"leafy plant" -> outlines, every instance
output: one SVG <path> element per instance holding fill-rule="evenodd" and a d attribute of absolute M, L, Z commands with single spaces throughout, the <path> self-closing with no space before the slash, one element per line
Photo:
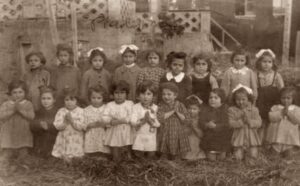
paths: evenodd
<path fill-rule="evenodd" d="M 174 37 L 175 35 L 179 36 L 183 35 L 185 27 L 184 26 L 180 24 L 180 21 L 175 19 L 175 16 L 171 15 L 166 15 L 168 14 L 164 12 L 160 14 L 159 13 L 158 19 L 159 17 L 159 21 L 158 25 L 162 32 L 163 36 L 169 39 L 170 38 Z"/>

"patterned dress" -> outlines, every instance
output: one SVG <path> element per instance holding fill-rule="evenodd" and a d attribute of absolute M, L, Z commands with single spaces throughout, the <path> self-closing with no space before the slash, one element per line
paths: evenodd
<path fill-rule="evenodd" d="M 103 118 L 105 123 L 110 123 L 112 119 L 126 120 L 126 123 L 114 126 L 109 126 L 106 131 L 106 135 L 104 144 L 111 147 L 121 147 L 131 145 L 133 144 L 134 136 L 135 133 L 133 129 L 129 123 L 130 123 L 132 111 L 132 106 L 134 105 L 132 101 L 127 100 L 123 103 L 119 104 L 113 101 L 107 104 L 105 109 Z"/>
<path fill-rule="evenodd" d="M 257 131 L 262 125 L 262 121 L 258 110 L 255 106 L 251 105 L 248 106 L 248 107 L 242 110 L 241 109 L 234 106 L 229 108 L 228 112 L 229 116 L 229 125 L 233 128 L 232 143 L 233 147 L 238 147 L 247 148 L 251 147 L 260 146 L 261 144 L 261 140 L 259 136 Z"/>
<path fill-rule="evenodd" d="M 271 108 L 270 114 L 269 112 L 270 122 L 271 122 L 268 128 L 267 132 L 266 141 L 271 144 L 272 144 L 273 148 L 279 152 L 281 152 L 289 149 L 295 146 L 300 146 L 299 130 L 300 120 L 300 108 L 297 106 L 293 105 L 289 106 L 287 113 L 287 117 L 283 115 L 283 111 L 284 107 L 281 105 L 276 105 Z"/>
<path fill-rule="evenodd" d="M 59 158 L 67 158 L 80 157 L 84 155 L 83 144 L 84 146 L 84 134 L 83 129 L 85 128 L 84 123 L 84 112 L 82 108 L 78 107 L 76 107 L 76 108 L 70 111 L 65 108 L 61 108 L 57 113 L 55 117 L 54 124 L 58 131 L 59 130 L 52 153 L 53 156 Z M 73 124 L 69 123 L 65 120 L 65 116 L 69 113 L 70 113 L 72 118 L 73 118 L 74 122 Z"/>
<path fill-rule="evenodd" d="M 40 92 L 39 87 L 44 86 L 49 86 L 50 84 L 50 73 L 42 68 L 40 68 L 33 71 L 29 71 L 24 77 L 24 80 L 27 86 L 28 90 L 28 97 L 31 101 L 33 105 L 35 110 L 38 110 L 40 107 Z"/>
<path fill-rule="evenodd" d="M 91 153 L 98 152 L 109 153 L 110 151 L 108 147 L 104 145 L 105 135 L 105 126 L 101 127 L 93 128 L 88 129 L 85 134 L 84 149 L 85 153 Z M 87 128 L 89 124 L 96 122 L 103 122 L 103 114 L 105 109 L 104 105 L 98 108 L 94 107 L 90 105 L 84 109 L 85 123 L 84 121 L 85 127 L 86 128 Z"/>
<path fill-rule="evenodd" d="M 0 120 L 2 121 L 0 135 L 0 148 L 11 148 L 15 149 L 25 147 L 33 147 L 33 139 L 32 134 L 30 128 L 30 122 L 34 117 L 34 111 L 32 103 L 26 100 L 21 101 L 19 107 L 18 111 L 15 110 L 15 101 L 10 100 L 3 103 L 0 107 Z"/>
<path fill-rule="evenodd" d="M 160 124 L 157 119 L 157 111 L 158 107 L 154 104 L 149 108 L 146 108 L 141 105 L 141 103 L 138 103 L 133 106 L 132 110 L 131 123 L 133 126 L 137 126 L 140 122 L 145 116 L 146 112 L 149 112 L 151 118 L 155 121 L 152 128 L 148 123 L 147 123 L 141 126 L 137 132 L 136 131 L 136 136 L 132 147 L 134 150 L 145 151 L 156 151 L 157 149 L 157 139 L 156 141 L 157 136 L 157 132 L 156 128 L 160 126 Z"/>
<path fill-rule="evenodd" d="M 161 78 L 162 78 L 165 73 L 165 70 L 159 67 L 146 67 L 144 68 L 143 68 L 141 72 L 140 72 L 138 76 L 137 85 L 139 85 L 143 82 L 147 80 L 149 80 L 153 82 L 156 87 L 159 87 L 159 83 Z"/>
<path fill-rule="evenodd" d="M 159 151 L 163 153 L 174 155 L 182 155 L 190 151 L 191 150 L 189 142 L 187 133 L 186 132 L 184 124 L 175 113 L 167 119 L 164 119 L 164 117 L 165 113 L 169 112 L 175 109 L 176 108 L 181 113 L 185 116 L 186 120 L 190 119 L 189 118 L 189 115 L 187 110 L 183 104 L 178 101 L 177 101 L 171 106 L 164 103 L 163 102 L 160 106 L 159 104 L 158 115 L 158 119 L 161 124 L 159 135 Z"/>

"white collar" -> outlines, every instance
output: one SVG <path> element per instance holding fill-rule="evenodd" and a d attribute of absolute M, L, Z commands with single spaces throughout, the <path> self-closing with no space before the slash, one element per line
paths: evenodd
<path fill-rule="evenodd" d="M 236 73 L 240 74 L 245 75 L 249 69 L 247 68 L 249 67 L 244 67 L 240 69 L 237 69 L 233 67 L 230 68 L 232 72 L 236 74 Z"/>
<path fill-rule="evenodd" d="M 126 68 L 131 68 L 135 66 L 135 63 L 133 63 L 129 65 L 124 64 Z"/>
<path fill-rule="evenodd" d="M 182 72 L 177 75 L 178 76 L 172 76 L 174 75 L 170 72 L 169 71 L 166 75 L 167 80 L 169 81 L 173 79 L 174 79 L 176 83 L 178 83 L 182 81 L 183 79 L 185 74 Z"/>

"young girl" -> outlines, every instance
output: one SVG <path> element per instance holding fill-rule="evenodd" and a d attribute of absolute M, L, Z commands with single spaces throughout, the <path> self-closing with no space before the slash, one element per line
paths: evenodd
<path fill-rule="evenodd" d="M 26 62 L 29 66 L 30 68 L 29 72 L 25 74 L 24 79 L 25 82 L 28 88 L 28 97 L 31 101 L 33 105 L 35 110 L 38 110 L 40 107 L 40 94 L 39 87 L 44 86 L 48 86 L 50 83 L 50 74 L 46 69 L 45 71 L 44 66 L 46 62 L 46 60 L 42 52 L 30 52 L 25 58 Z"/>
<path fill-rule="evenodd" d="M 98 154 L 102 155 L 106 154 L 110 152 L 108 147 L 104 145 L 105 134 L 105 130 L 106 124 L 103 119 L 103 115 L 105 108 L 104 101 L 106 100 L 107 94 L 106 90 L 104 87 L 100 86 L 96 86 L 89 89 L 88 93 L 89 101 L 92 104 L 84 109 L 85 120 L 84 124 L 86 129 L 84 145 L 84 152 L 88 154 L 94 155 L 95 154 L 100 155 Z"/>
<path fill-rule="evenodd" d="M 225 93 L 223 89 L 217 88 L 218 89 L 213 89 L 210 93 L 209 97 L 208 106 L 204 107 L 199 116 L 200 120 L 200 125 L 203 131 L 203 138 L 201 144 L 202 149 L 204 150 L 208 159 L 212 161 L 225 159 L 226 153 L 230 151 L 231 146 L 230 139 L 231 141 L 232 131 L 228 125 L 228 106 L 224 103 L 226 98 Z"/>
<path fill-rule="evenodd" d="M 261 140 L 258 134 L 258 129 L 262 126 L 262 121 L 257 108 L 253 104 L 253 94 L 252 90 L 248 87 L 239 84 L 233 91 L 233 97 L 232 95 L 233 102 L 233 106 L 229 108 L 229 124 L 231 128 L 233 128 L 232 142 L 232 146 L 235 148 L 234 151 L 235 158 L 238 160 L 243 160 L 245 152 L 249 152 L 251 158 L 258 158 L 258 148 L 261 144 Z"/>
<path fill-rule="evenodd" d="M 241 84 L 248 87 L 252 89 L 253 91 L 254 100 L 256 100 L 257 96 L 257 84 L 256 77 L 253 71 L 247 67 L 249 65 L 250 61 L 249 57 L 244 50 L 237 50 L 239 51 L 235 51 L 232 55 L 231 60 L 233 67 L 229 68 L 225 73 L 223 79 L 221 83 L 221 88 L 225 90 L 226 95 L 229 101 L 231 101 L 231 93 L 234 88 L 239 84 Z"/>
<path fill-rule="evenodd" d="M 64 107 L 60 109 L 55 116 L 54 125 L 59 132 L 58 133 L 53 149 L 52 154 L 54 157 L 61 158 L 68 162 L 72 160 L 72 158 L 76 157 L 80 157 L 84 155 L 83 145 L 84 135 L 83 129 L 85 128 L 84 121 L 84 113 L 83 109 L 77 106 L 77 102 L 76 91 L 71 89 L 65 88 L 63 92 L 64 100 Z"/>
<path fill-rule="evenodd" d="M 121 80 L 119 83 L 112 85 L 112 92 L 114 97 L 114 101 L 108 103 L 104 112 L 103 116 L 104 122 L 108 124 L 106 132 L 106 136 L 104 144 L 110 147 L 112 155 L 114 161 L 118 162 L 121 161 L 121 154 L 123 150 L 127 150 L 129 159 L 131 156 L 131 146 L 133 143 L 133 130 L 130 124 L 130 118 L 132 114 L 132 110 L 133 102 L 127 99 L 130 90 L 127 82 Z"/>
<path fill-rule="evenodd" d="M 81 97 L 83 100 L 88 101 L 89 100 L 88 95 L 88 89 L 92 87 L 98 86 L 100 85 L 105 88 L 106 92 L 110 91 L 111 81 L 112 80 L 111 75 L 104 67 L 107 61 L 106 55 L 104 53 L 102 48 L 98 47 L 99 48 L 92 49 L 89 53 L 89 61 L 91 65 L 91 68 L 84 73 L 81 84 Z"/>
<path fill-rule="evenodd" d="M 205 154 L 203 152 L 200 148 L 200 141 L 203 136 L 203 132 L 202 131 L 199 127 L 199 115 L 201 108 L 202 100 L 200 100 L 197 96 L 193 95 L 192 95 L 187 98 L 186 103 L 188 111 L 191 117 L 191 121 L 188 122 L 186 127 L 188 135 L 189 142 L 191 149 L 191 151 L 187 153 L 184 157 L 184 159 L 191 160 L 196 160 L 203 159 L 205 158 Z"/>
<path fill-rule="evenodd" d="M 137 56 L 137 53 L 138 47 L 134 45 L 122 45 L 120 51 L 120 52 L 122 56 L 123 65 L 115 70 L 113 78 L 114 83 L 118 83 L 119 81 L 124 80 L 129 84 L 130 92 L 127 98 L 128 99 L 134 101 L 135 101 L 135 96 L 137 84 L 137 79 L 138 75 L 141 71 L 141 68 L 139 67 L 135 64 Z"/>
<path fill-rule="evenodd" d="M 208 104 L 209 96 L 210 93 L 212 89 L 218 88 L 218 84 L 216 79 L 215 77 L 211 75 L 211 71 L 212 63 L 210 57 L 206 55 L 202 54 L 196 56 L 192 58 L 193 69 L 194 69 L 191 75 L 193 91 L 191 92 L 196 95 L 206 104 Z"/>
<path fill-rule="evenodd" d="M 155 87 L 159 88 L 159 82 L 165 73 L 165 70 L 159 66 L 162 59 L 162 56 L 158 51 L 152 50 L 148 52 L 148 53 L 146 56 L 147 61 L 149 66 L 144 68 L 144 69 L 139 73 L 137 83 L 138 86 L 143 82 L 148 80 L 153 82 Z"/>
<path fill-rule="evenodd" d="M 279 103 L 279 96 L 280 98 L 279 91 L 284 87 L 284 83 L 283 80 L 281 76 L 277 71 L 277 67 L 275 63 L 275 54 L 269 49 L 261 49 L 256 55 L 257 59 L 256 64 L 257 72 L 258 88 L 258 95 L 257 106 L 259 110 L 260 114 L 261 117 L 263 121 L 263 125 L 261 133 L 262 137 L 264 136 L 264 130 L 269 122 L 269 119 L 268 114 L 272 106 Z"/>
<path fill-rule="evenodd" d="M 157 88 L 155 84 L 151 81 L 144 81 L 138 86 L 137 93 L 140 102 L 134 105 L 132 109 L 131 123 L 137 130 L 136 136 L 134 141 L 132 149 L 144 153 L 151 158 L 153 158 L 157 149 L 156 136 L 157 133 L 156 130 L 160 125 L 158 121 L 156 116 L 158 107 L 153 102 L 154 96 L 157 92 Z"/>
<path fill-rule="evenodd" d="M 294 104 L 297 92 L 293 87 L 282 88 L 280 95 L 281 95 L 281 104 L 277 105 L 274 105 L 269 113 L 270 124 L 267 131 L 266 141 L 271 144 L 272 149 L 288 158 L 291 154 L 294 147 L 300 146 L 299 137 L 300 113 L 300 108 Z"/>
<path fill-rule="evenodd" d="M 15 154 L 20 158 L 25 158 L 28 153 L 28 148 L 33 147 L 33 141 L 32 134 L 30 130 L 30 122 L 34 117 L 34 111 L 32 103 L 25 99 L 27 91 L 25 82 L 21 81 L 14 81 L 8 85 L 10 99 L 2 104 L 0 107 L 0 119 L 2 123 L 0 133 L 0 147 L 5 160 L 6 161 L 11 158 Z"/>
<path fill-rule="evenodd" d="M 78 96 L 81 79 L 81 75 L 79 69 L 73 66 L 74 61 L 73 60 L 73 51 L 71 47 L 65 44 L 59 44 L 57 47 L 57 56 L 60 63 L 53 71 L 51 75 L 51 83 L 52 87 L 54 87 L 57 92 L 57 105 L 62 107 L 64 103 L 63 98 L 63 91 L 65 88 L 69 88 L 75 91 L 75 94 Z"/>
<path fill-rule="evenodd" d="M 172 82 L 176 84 L 179 88 L 179 93 L 178 91 L 177 99 L 182 102 L 190 95 L 192 94 L 192 84 L 191 80 L 184 72 L 187 67 L 186 56 L 187 55 L 183 52 L 174 52 L 170 57 L 168 65 L 171 71 L 166 73 L 166 74 L 160 81 L 160 83 L 168 82 Z"/>
<path fill-rule="evenodd" d="M 42 157 L 49 157 L 53 148 L 57 134 L 57 129 L 53 126 L 54 119 L 58 109 L 55 105 L 55 98 L 54 91 L 52 88 L 48 87 L 42 87 L 40 88 L 41 102 L 41 108 L 36 112 L 36 116 L 33 122 L 32 123 L 31 128 L 33 132 L 34 142 L 34 150 L 36 154 L 41 156 Z"/>
<path fill-rule="evenodd" d="M 179 88 L 177 87 L 175 83 L 171 82 L 161 83 L 162 98 L 162 102 L 159 106 L 158 111 L 158 119 L 161 124 L 159 138 L 159 151 L 168 156 L 168 159 L 174 160 L 177 155 L 180 155 L 181 157 L 190 151 L 190 146 L 187 134 L 186 135 L 184 123 L 189 119 L 189 115 L 187 110 L 184 105 L 180 102 L 176 100 L 179 92 Z"/>

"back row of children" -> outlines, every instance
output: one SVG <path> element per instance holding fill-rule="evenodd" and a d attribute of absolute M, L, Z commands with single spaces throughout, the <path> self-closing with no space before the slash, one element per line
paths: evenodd
<path fill-rule="evenodd" d="M 233 53 L 231 60 L 233 66 L 227 70 L 219 88 L 217 81 L 211 73 L 212 62 L 206 55 L 198 55 L 193 58 L 192 63 L 193 70 L 189 75 L 185 73 L 187 67 L 186 54 L 182 52 L 171 52 L 166 59 L 168 71 L 160 67 L 161 57 L 157 51 L 151 51 L 147 56 L 149 66 L 142 69 L 135 64 L 138 48 L 134 45 L 123 45 L 120 50 L 123 65 L 115 70 L 112 77 L 104 67 L 107 60 L 102 48 L 93 49 L 89 53 L 90 69 L 81 76 L 79 70 L 73 66 L 72 48 L 60 44 L 57 51 L 57 56 L 60 63 L 53 72 L 49 72 L 43 68 L 46 61 L 41 52 L 32 52 L 25 58 L 31 69 L 25 76 L 25 83 L 21 81 L 11 83 L 8 88 L 10 99 L 2 104 L 0 108 L 0 117 L 2 121 L 0 137 L 0 146 L 6 159 L 16 155 L 21 158 L 28 154 L 28 148 L 34 147 L 36 153 L 46 156 L 51 154 L 55 157 L 62 158 L 68 161 L 75 157 L 81 157 L 85 154 L 98 156 L 111 153 L 114 161 L 121 160 L 125 151 L 130 159 L 132 150 L 136 151 L 135 155 L 142 156 L 146 153 L 150 157 L 154 157 L 156 150 L 168 158 L 173 159 L 178 156 L 187 159 L 203 159 L 206 155 L 210 160 L 223 159 L 232 149 L 236 158 L 242 161 L 245 152 L 249 152 L 251 157 L 256 158 L 258 154 L 258 148 L 264 140 L 273 151 L 280 153 L 289 154 L 294 147 L 300 145 L 299 140 L 300 109 L 294 104 L 296 93 L 294 88 L 285 87 L 281 76 L 277 71 L 275 63 L 275 54 L 269 49 L 260 51 L 257 55 L 257 74 L 248 67 L 250 61 L 248 55 L 242 50 Z M 81 108 L 79 103 L 83 100 L 90 105 L 85 108 Z M 47 86 L 53 86 L 55 91 Z"/>

